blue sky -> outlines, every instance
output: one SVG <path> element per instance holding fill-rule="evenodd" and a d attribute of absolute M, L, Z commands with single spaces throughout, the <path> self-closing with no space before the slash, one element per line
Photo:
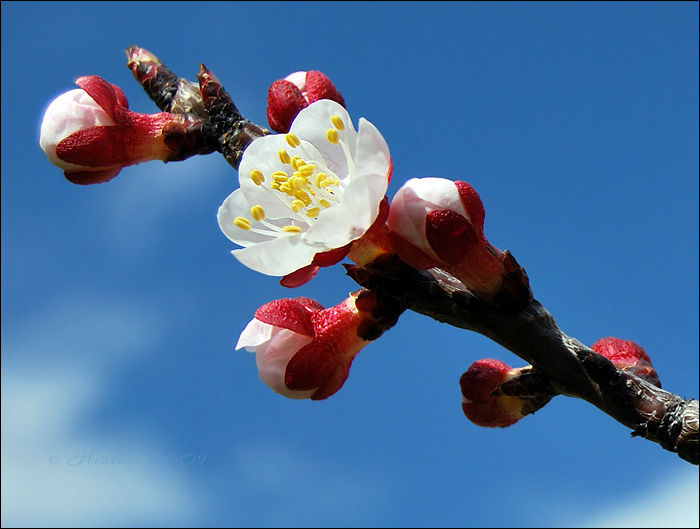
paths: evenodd
<path fill-rule="evenodd" d="M 329 75 L 344 96 L 351 116 L 374 122 L 389 144 L 394 165 L 390 195 L 411 177 L 438 176 L 469 181 L 481 195 L 487 210 L 485 232 L 492 244 L 511 251 L 528 272 L 535 294 L 567 333 L 589 344 L 606 335 L 634 340 L 648 351 L 665 388 L 686 397 L 698 397 L 698 4 L 694 2 L 553 3 L 54 3 L 2 2 L 2 526 L 617 526 L 698 526 L 698 470 L 651 443 L 629 437 L 627 429 L 585 403 L 561 397 L 510 429 L 479 429 L 461 415 L 458 378 L 475 359 L 495 357 L 516 366 L 524 363 L 489 340 L 407 312 L 392 330 L 360 353 L 342 390 L 325 402 L 289 401 L 271 392 L 258 378 L 252 354 L 233 350 L 239 334 L 258 306 L 275 298 L 304 295 L 333 306 L 357 286 L 337 267 L 323 270 L 314 281 L 292 292 L 242 266 L 229 253 L 233 247 L 216 225 L 216 210 L 237 184 L 237 175 L 218 154 L 167 164 L 153 162 L 128 168 L 106 185 L 81 187 L 69 184 L 38 148 L 38 129 L 45 106 L 81 75 L 96 74 L 123 88 L 134 111 L 157 111 L 126 69 L 123 50 L 132 43 L 148 48 L 179 74 L 194 79 L 202 61 L 218 76 L 246 117 L 263 125 L 268 84 L 296 70 L 317 69 Z"/>

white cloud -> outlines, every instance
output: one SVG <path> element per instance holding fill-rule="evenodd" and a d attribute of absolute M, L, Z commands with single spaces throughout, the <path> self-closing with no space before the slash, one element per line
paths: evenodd
<path fill-rule="evenodd" d="M 125 427 L 117 440 L 89 429 L 91 418 L 109 396 L 114 370 L 133 358 L 134 351 L 147 354 L 143 347 L 157 339 L 158 327 L 147 324 L 154 319 L 139 306 L 110 306 L 102 299 L 79 298 L 67 300 L 43 314 L 21 329 L 3 329 L 2 412 L 2 492 L 2 526 L 91 526 L 148 525 L 148 519 L 155 518 L 161 523 L 175 524 L 194 517 L 202 502 L 183 477 L 157 461 L 143 457 L 128 464 L 118 462 L 118 456 L 136 456 L 156 453 L 157 441 L 143 432 Z M 72 333 L 65 330 L 66 322 L 71 321 L 71 313 L 79 317 L 81 332 Z M 82 450 L 100 459 L 96 460 L 68 461 Z"/>
<path fill-rule="evenodd" d="M 603 511 L 580 525 L 582 527 L 630 527 L 641 528 L 682 527 L 697 528 L 700 524 L 699 506 L 700 490 L 698 478 L 698 468 L 688 466 L 688 469 L 660 480 L 650 477 L 650 486 L 646 492 Z M 625 482 L 624 477 L 620 476 L 621 483 Z"/>

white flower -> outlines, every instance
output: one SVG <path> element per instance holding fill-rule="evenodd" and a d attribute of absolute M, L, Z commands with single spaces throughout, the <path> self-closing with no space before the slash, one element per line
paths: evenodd
<path fill-rule="evenodd" d="M 289 133 L 258 138 L 245 151 L 239 169 L 240 188 L 232 193 L 219 208 L 218 222 L 225 235 L 242 248 L 231 253 L 247 267 L 267 275 L 284 276 L 312 264 L 317 254 L 346 247 L 363 236 L 378 217 L 380 203 L 385 195 L 391 173 L 391 160 L 388 147 L 378 130 L 362 117 L 356 132 L 346 109 L 332 100 L 320 100 L 303 109 L 294 120 Z"/>

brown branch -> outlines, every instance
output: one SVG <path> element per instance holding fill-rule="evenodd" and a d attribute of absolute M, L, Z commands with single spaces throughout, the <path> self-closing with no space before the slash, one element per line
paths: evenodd
<path fill-rule="evenodd" d="M 537 376 L 549 378 L 537 382 L 546 386 L 545 397 L 561 394 L 586 400 L 632 430 L 632 434 L 655 442 L 697 466 L 700 458 L 699 440 L 698 401 L 684 399 L 630 373 L 617 369 L 609 360 L 563 332 L 546 309 L 532 297 L 525 272 L 506 251 L 507 274 L 503 277 L 502 289 L 489 304 L 450 281 L 410 267 L 394 256 L 386 254 L 365 267 L 348 266 L 348 273 L 358 284 L 376 293 L 378 302 L 398 310 L 409 309 L 450 325 L 479 333 L 495 341 L 537 368 Z M 198 76 L 199 86 L 175 74 L 147 50 L 132 45 L 126 52 L 129 60 L 127 65 L 147 93 L 161 110 L 178 113 L 192 113 L 205 119 L 200 140 L 202 153 L 216 150 L 222 153 L 230 165 L 237 170 L 245 148 L 256 138 L 267 135 L 270 131 L 243 118 L 230 97 L 216 77 L 202 64 Z"/>
<path fill-rule="evenodd" d="M 427 273 L 413 269 L 394 256 L 385 255 L 365 267 L 347 266 L 348 273 L 358 284 L 375 292 L 379 299 L 390 298 L 406 308 L 450 325 L 479 333 L 495 341 L 537 368 L 549 378 L 553 388 L 557 393 L 586 400 L 632 430 L 632 434 L 660 444 L 665 449 L 676 453 L 683 459 L 697 465 L 700 459 L 698 412 L 698 401 L 683 399 L 632 374 L 619 370 L 605 357 L 596 353 L 577 340 L 568 336 L 559 328 L 551 315 L 538 301 L 533 299 L 521 310 L 510 310 L 482 301 L 471 293 Z"/>
<path fill-rule="evenodd" d="M 162 111 L 174 113 L 192 113 L 204 119 L 200 135 L 197 139 L 200 154 L 208 154 L 215 151 L 220 152 L 231 166 L 237 170 L 244 150 L 255 138 L 270 134 L 269 130 L 245 119 L 239 111 L 230 96 L 213 73 L 201 63 L 197 84 L 179 76 L 173 72 L 152 53 L 137 46 L 131 46 L 125 51 L 128 59 L 127 66 L 147 94 Z"/>

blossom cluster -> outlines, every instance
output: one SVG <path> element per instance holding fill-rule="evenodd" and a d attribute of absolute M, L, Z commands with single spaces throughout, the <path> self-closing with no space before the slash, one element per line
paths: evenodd
<path fill-rule="evenodd" d="M 345 107 L 345 100 L 327 76 L 318 71 L 299 71 L 272 83 L 267 94 L 267 118 L 274 135 L 261 128 L 244 142 L 225 143 L 237 161 L 239 185 L 219 206 L 217 218 L 222 233 L 237 246 L 231 253 L 243 265 L 262 274 L 279 277 L 283 287 L 297 287 L 312 279 L 320 268 L 333 265 L 347 258 L 362 268 L 383 255 L 395 256 L 411 267 L 444 278 L 498 310 L 517 310 L 532 300 L 528 277 L 509 252 L 494 247 L 484 235 L 485 208 L 477 191 L 467 182 L 434 177 L 409 179 L 389 201 L 387 191 L 394 170 L 389 148 L 379 129 L 363 117 L 355 124 Z M 171 112 L 143 114 L 131 112 L 122 89 L 95 75 L 78 78 L 78 88 L 60 95 L 46 108 L 39 142 L 50 162 L 62 169 L 68 181 L 82 185 L 108 182 L 127 166 L 152 160 L 173 161 L 222 149 L 222 138 L 235 132 L 218 130 L 231 116 L 209 115 L 223 106 L 212 99 L 224 90 L 207 69 L 199 85 L 167 74 L 168 91 L 149 95 Z M 288 398 L 322 400 L 334 394 L 345 384 L 352 363 L 359 351 L 394 325 L 403 309 L 363 288 L 329 309 L 306 297 L 277 299 L 260 307 L 240 335 L 236 348 L 253 352 L 261 380 L 275 392 Z M 460 379 L 463 412 L 475 425 L 505 428 L 540 409 L 556 395 L 545 376 L 532 365 L 514 369 L 499 360 L 485 359 L 473 363 Z M 659 385 L 658 378 L 645 351 L 635 343 L 607 337 L 591 347 L 619 368 Z M 157 86 L 164 67 L 147 51 L 134 47 L 129 49 L 129 67 L 142 85 Z M 237 116 L 232 100 L 224 98 L 226 107 Z M 171 90 L 180 90 L 180 96 L 172 97 Z"/>

